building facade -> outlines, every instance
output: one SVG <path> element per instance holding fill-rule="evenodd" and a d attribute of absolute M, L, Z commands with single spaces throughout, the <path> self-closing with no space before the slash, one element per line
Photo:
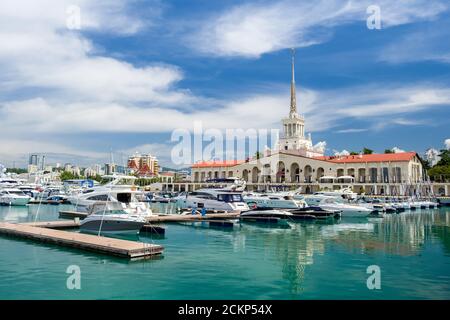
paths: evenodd
<path fill-rule="evenodd" d="M 287 118 L 282 119 L 283 135 L 274 149 L 266 152 L 263 157 L 244 160 L 200 162 L 192 165 L 192 182 L 199 183 L 216 178 L 236 177 L 244 179 L 250 185 L 271 184 L 312 185 L 309 191 L 322 188 L 324 186 L 332 187 L 336 183 L 348 183 L 354 186 L 361 192 L 367 192 L 367 188 L 371 188 L 378 184 L 415 184 L 423 182 L 425 177 L 423 167 L 420 159 L 416 152 L 410 152 L 383 154 L 366 154 L 343 156 L 324 156 L 324 145 L 314 146 L 310 135 L 305 136 L 305 118 L 297 113 L 294 71 L 294 58 L 292 64 L 291 97 L 289 114 Z M 399 188 L 398 192 L 403 192 Z"/>
<path fill-rule="evenodd" d="M 128 162 L 128 167 L 132 172 L 141 176 L 158 176 L 159 170 L 158 160 L 156 157 L 149 154 L 141 154 L 137 152 L 135 154 L 129 157 Z"/>

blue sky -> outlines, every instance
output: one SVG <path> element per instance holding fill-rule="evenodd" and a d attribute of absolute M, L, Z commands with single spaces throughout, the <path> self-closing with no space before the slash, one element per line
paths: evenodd
<path fill-rule="evenodd" d="M 431 147 L 442 149 L 450 134 L 450 4 L 446 1 L 349 1 L 345 0 L 305 1 L 117 1 L 63 0 L 15 1 L 5 0 L 0 5 L 0 154 L 0 163 L 24 165 L 29 152 L 47 153 L 49 162 L 72 162 L 85 165 L 107 161 L 112 148 L 117 161 L 134 151 L 149 152 L 158 155 L 164 165 L 170 166 L 171 132 L 178 128 L 192 129 L 194 121 L 202 121 L 204 128 L 280 128 L 280 121 L 289 111 L 290 47 L 297 47 L 296 64 L 297 97 L 299 112 L 305 115 L 307 131 L 312 132 L 313 142 L 326 141 L 328 155 L 343 150 L 359 150 L 369 147 L 379 152 L 395 147 L 422 152 Z M 374 4 L 380 7 L 381 30 L 367 29 L 367 7 Z M 67 10 L 73 4 L 80 9 L 80 29 L 67 29 L 67 19 L 71 17 Z"/>

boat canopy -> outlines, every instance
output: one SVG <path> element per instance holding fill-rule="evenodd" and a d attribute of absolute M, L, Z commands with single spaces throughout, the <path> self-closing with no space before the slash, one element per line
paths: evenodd
<path fill-rule="evenodd" d="M 333 180 L 337 179 L 336 177 L 332 176 L 323 176 L 318 179 L 320 180 Z"/>
<path fill-rule="evenodd" d="M 341 176 L 337 177 L 338 180 L 345 179 L 352 180 L 356 179 L 352 176 Z"/>

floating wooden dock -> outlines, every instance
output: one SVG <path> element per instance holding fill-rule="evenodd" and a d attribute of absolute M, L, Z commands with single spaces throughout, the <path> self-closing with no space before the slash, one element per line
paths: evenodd
<path fill-rule="evenodd" d="M 163 253 L 163 247 L 160 245 L 151 244 L 119 239 L 98 236 L 86 234 L 55 230 L 48 227 L 41 227 L 24 224 L 0 223 L 0 234 L 60 245 L 70 247 L 106 254 L 133 259 L 146 258 Z"/>
<path fill-rule="evenodd" d="M 55 221 L 45 221 L 22 223 L 19 224 L 29 226 L 41 228 L 58 229 L 71 229 L 78 228 L 80 225 L 79 221 L 75 220 L 59 220 Z"/>
<path fill-rule="evenodd" d="M 180 214 L 154 215 L 148 217 L 147 220 L 148 223 L 157 223 L 180 222 L 198 221 L 207 220 L 221 220 L 234 219 L 239 218 L 240 214 L 239 212 L 234 212 L 230 213 L 210 213 L 203 216 L 200 214 L 194 214 L 196 215 L 188 214 L 184 215 Z M 60 218 L 77 218 L 84 219 L 88 214 L 75 211 L 60 211 L 59 214 Z"/>
<path fill-rule="evenodd" d="M 49 221 L 37 222 L 21 223 L 22 225 L 26 225 L 36 227 L 54 229 L 74 229 L 80 227 L 80 222 L 76 220 L 65 220 Z M 147 224 L 142 227 L 140 231 L 150 233 L 161 235 L 165 235 L 165 228 L 148 224 Z"/>

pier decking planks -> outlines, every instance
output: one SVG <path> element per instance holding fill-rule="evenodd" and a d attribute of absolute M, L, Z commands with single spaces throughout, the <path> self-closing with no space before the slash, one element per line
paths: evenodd
<path fill-rule="evenodd" d="M 217 219 L 217 220 L 238 218 L 240 214 L 237 211 L 232 213 L 210 213 L 203 216 L 199 214 L 192 215 L 190 214 L 183 215 L 179 214 L 155 215 L 147 217 L 147 223 L 155 223 L 176 222 L 195 221 L 210 220 Z M 74 211 L 60 211 L 58 215 L 62 218 L 73 218 L 78 217 L 81 219 L 85 218 L 88 214 Z"/>
<path fill-rule="evenodd" d="M 78 228 L 80 225 L 80 223 L 73 220 L 59 220 L 55 221 L 45 221 L 21 223 L 19 224 L 29 226 L 42 228 L 57 229 L 69 229 Z"/>
<path fill-rule="evenodd" d="M 0 223 L 0 234 L 35 240 L 64 246 L 77 248 L 95 252 L 124 257 L 132 259 L 148 257 L 162 253 L 163 249 L 162 245 L 157 245 L 113 238 L 101 237 L 93 235 L 56 230 L 48 228 L 38 227 L 24 224 Z"/>
<path fill-rule="evenodd" d="M 54 229 L 72 229 L 80 227 L 80 222 L 73 220 L 59 220 L 55 221 L 32 222 L 24 223 L 20 223 L 23 225 L 33 226 L 36 227 Z M 162 227 L 146 224 L 141 228 L 141 232 L 145 232 L 152 233 L 160 235 L 164 235 L 166 230 Z"/>

